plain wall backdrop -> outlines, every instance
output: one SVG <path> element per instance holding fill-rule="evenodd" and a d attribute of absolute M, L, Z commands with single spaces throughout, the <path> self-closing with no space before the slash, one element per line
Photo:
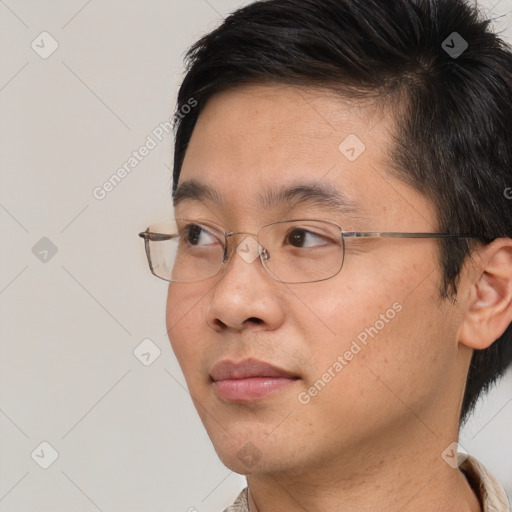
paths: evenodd
<path fill-rule="evenodd" d="M 180 511 L 219 512 L 232 502 L 244 484 L 244 478 L 228 470 L 218 459 L 188 395 L 181 372 L 168 342 L 164 320 L 166 283 L 149 275 L 142 242 L 136 235 L 151 223 L 172 216 L 171 192 L 172 138 L 165 123 L 173 113 L 176 92 L 183 75 L 182 54 L 198 37 L 217 26 L 225 15 L 248 2 L 239 0 L 0 0 L 0 148 L 1 187 L 0 192 L 1 253 L 0 296 L 1 317 L 0 422 L 0 508 L 1 512 Z M 477 413 L 464 430 L 460 443 L 489 467 L 512 494 L 512 374 L 478 404 Z M 511 40 L 512 32 L 511 0 L 481 2 L 496 20 L 495 25 Z M 123 164 L 128 170 L 114 186 L 103 185 Z M 146 144 L 148 154 L 134 164 L 132 153 Z"/>

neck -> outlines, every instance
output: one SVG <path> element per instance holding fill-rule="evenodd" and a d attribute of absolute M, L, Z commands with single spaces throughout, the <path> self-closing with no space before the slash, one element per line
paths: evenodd
<path fill-rule="evenodd" d="M 363 510 L 378 510 L 382 512 L 481 512 L 479 501 L 461 472 L 449 466 L 440 456 L 443 451 L 456 436 L 439 438 L 432 437 L 431 442 L 425 442 L 425 431 L 422 436 L 412 435 L 412 443 L 405 445 L 401 439 L 380 440 L 374 443 L 365 443 L 366 447 L 340 453 L 333 452 L 333 456 L 302 465 L 299 470 L 252 474 L 248 476 L 250 512 L 269 512 L 277 510 L 283 512 L 303 510 L 309 512 L 331 511 L 356 512 Z M 402 441 L 401 449 L 397 449 L 397 441 Z"/>

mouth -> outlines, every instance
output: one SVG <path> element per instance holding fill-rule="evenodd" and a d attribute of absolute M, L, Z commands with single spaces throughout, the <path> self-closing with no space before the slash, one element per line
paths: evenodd
<path fill-rule="evenodd" d="M 211 369 L 210 376 L 216 394 L 222 399 L 233 402 L 248 402 L 264 398 L 291 385 L 300 378 L 298 375 L 265 362 L 253 359 L 246 359 L 239 362 L 225 360 L 218 363 Z"/>

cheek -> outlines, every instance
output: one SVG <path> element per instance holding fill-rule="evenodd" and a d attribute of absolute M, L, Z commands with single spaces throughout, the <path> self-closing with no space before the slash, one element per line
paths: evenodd
<path fill-rule="evenodd" d="M 204 294 L 198 294 L 196 290 L 192 290 L 190 286 L 170 284 L 168 291 L 166 309 L 166 322 L 167 332 L 172 348 L 186 378 L 191 369 L 201 360 L 200 329 L 203 328 L 204 320 L 204 304 L 197 299 Z"/>
<path fill-rule="evenodd" d="M 449 358 L 445 358 L 440 342 L 438 325 L 427 320 L 429 313 L 425 311 L 422 319 L 418 318 L 418 301 L 410 297 L 393 307 L 394 302 L 388 303 L 389 297 L 385 296 L 383 301 L 376 302 L 379 306 L 366 310 L 364 321 L 355 310 L 345 309 L 344 315 L 332 315 L 331 322 L 336 331 L 336 336 L 311 338 L 309 349 L 311 368 L 299 398 L 302 404 L 309 398 L 309 403 L 300 409 L 305 430 L 313 436 L 319 428 L 325 436 L 332 435 L 332 431 L 346 434 L 348 440 L 356 432 L 370 436 L 386 426 L 410 419 L 411 410 L 420 416 L 436 402 L 440 389 L 446 388 L 446 380 L 449 373 Z M 381 312 L 387 316 L 388 324 L 380 316 Z M 314 336 L 313 328 L 307 334 Z"/>
<path fill-rule="evenodd" d="M 374 265 L 380 272 L 356 271 L 355 266 L 331 284 L 327 281 L 313 291 L 299 291 L 304 303 L 293 308 L 304 310 L 294 316 L 300 320 L 299 330 L 306 333 L 312 370 L 307 384 L 312 385 L 319 379 L 333 381 L 328 386 L 338 397 L 330 397 L 337 401 L 344 401 L 350 396 L 361 396 L 361 404 L 381 400 L 393 399 L 392 393 L 385 386 L 399 390 L 404 399 L 416 401 L 429 391 L 433 392 L 448 371 L 455 345 L 450 343 L 453 329 L 447 316 L 441 314 L 437 290 L 436 273 L 429 275 L 432 265 L 418 263 L 400 268 L 397 264 L 387 269 Z"/>

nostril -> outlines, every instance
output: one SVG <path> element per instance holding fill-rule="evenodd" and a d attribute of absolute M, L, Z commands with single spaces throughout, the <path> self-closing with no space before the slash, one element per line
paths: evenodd
<path fill-rule="evenodd" d="M 251 317 L 247 319 L 247 322 L 252 322 L 257 324 L 261 324 L 263 321 L 262 319 L 255 317 Z"/>

